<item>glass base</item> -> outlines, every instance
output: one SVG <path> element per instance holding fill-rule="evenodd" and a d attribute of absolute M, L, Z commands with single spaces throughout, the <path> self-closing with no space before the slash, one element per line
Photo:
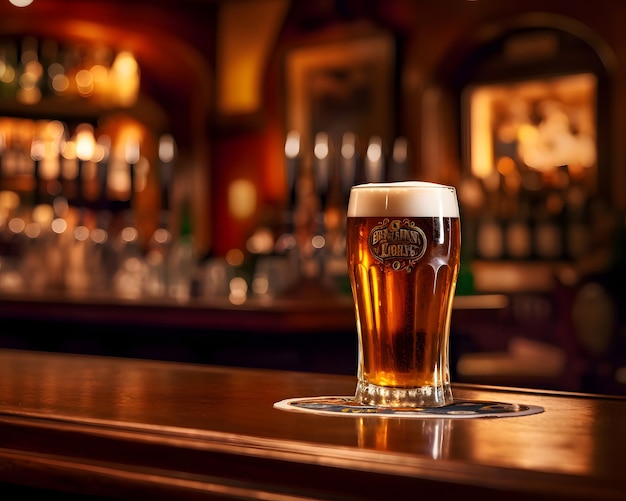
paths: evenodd
<path fill-rule="evenodd" d="M 428 386 L 409 388 L 384 387 L 371 384 L 364 381 L 359 381 L 357 385 L 355 396 L 355 400 L 361 404 L 366 405 L 397 408 L 442 407 L 451 404 L 453 401 L 451 387 L 449 383 L 439 386 Z"/>

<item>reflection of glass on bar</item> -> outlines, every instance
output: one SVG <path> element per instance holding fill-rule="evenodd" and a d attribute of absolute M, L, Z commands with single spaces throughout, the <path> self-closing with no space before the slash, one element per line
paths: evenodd
<path fill-rule="evenodd" d="M 367 417 L 356 420 L 359 447 L 367 449 L 386 450 L 402 449 L 413 454 L 417 454 L 437 460 L 448 458 L 449 452 L 450 436 L 452 432 L 453 419 L 438 419 L 430 418 L 417 420 L 377 417 L 375 418 Z"/>

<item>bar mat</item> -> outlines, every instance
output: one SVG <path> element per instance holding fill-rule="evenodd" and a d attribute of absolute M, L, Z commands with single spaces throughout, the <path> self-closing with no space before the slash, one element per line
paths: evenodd
<path fill-rule="evenodd" d="M 321 396 L 317 397 L 292 398 L 286 399 L 274 403 L 274 408 L 287 411 L 311 413 L 319 415 L 348 416 L 362 417 L 367 416 L 414 418 L 449 418 L 456 419 L 512 417 L 529 415 L 544 412 L 544 408 L 539 406 L 490 401 L 456 400 L 451 404 L 443 407 L 435 408 L 393 408 L 362 405 L 356 402 L 352 396 Z"/>

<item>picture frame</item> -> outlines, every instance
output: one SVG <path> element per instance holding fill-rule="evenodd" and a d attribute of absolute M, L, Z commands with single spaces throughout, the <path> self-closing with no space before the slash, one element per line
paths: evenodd
<path fill-rule="evenodd" d="M 358 33 L 349 38 L 294 48 L 287 53 L 285 60 L 285 131 L 297 130 L 300 134 L 302 151 L 312 150 L 315 133 L 322 131 L 328 134 L 336 145 L 345 131 L 354 132 L 363 149 L 372 136 L 378 136 L 387 144 L 393 140 L 395 75 L 396 65 L 396 45 L 393 36 L 384 32 Z"/>

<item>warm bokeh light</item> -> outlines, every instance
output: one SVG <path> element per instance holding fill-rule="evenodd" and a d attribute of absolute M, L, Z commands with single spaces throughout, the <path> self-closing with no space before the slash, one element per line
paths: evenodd
<path fill-rule="evenodd" d="M 102 161 L 108 159 L 110 153 L 111 145 L 111 137 L 105 134 L 101 134 L 97 140 L 96 148 L 94 161 Z"/>
<path fill-rule="evenodd" d="M 81 160 L 88 160 L 92 158 L 94 154 L 95 146 L 94 131 L 92 126 L 88 124 L 82 124 L 78 126 L 76 134 L 76 156 Z"/>
<path fill-rule="evenodd" d="M 471 141 L 470 147 L 471 169 L 472 174 L 479 178 L 486 178 L 491 172 L 493 168 L 493 146 L 491 136 L 491 118 L 490 101 L 491 97 L 488 90 L 478 89 L 472 93 L 470 104 L 470 119 Z"/>
<path fill-rule="evenodd" d="M 236 267 L 240 266 L 244 261 L 245 256 L 243 252 L 239 249 L 232 249 L 227 252 L 225 257 L 227 264 L 231 266 Z"/>
<path fill-rule="evenodd" d="M 312 246 L 316 249 L 321 249 L 325 246 L 326 242 L 326 240 L 324 236 L 320 235 L 314 235 L 311 240 L 311 242 Z"/>
<path fill-rule="evenodd" d="M 54 218 L 54 210 L 52 206 L 48 204 L 39 204 L 33 208 L 32 215 L 33 221 L 37 223 L 43 227 L 49 227 L 52 222 Z"/>
<path fill-rule="evenodd" d="M 44 157 L 45 149 L 45 145 L 42 140 L 35 139 L 31 144 L 31 149 L 30 153 L 33 160 L 40 160 Z"/>
<path fill-rule="evenodd" d="M 62 234 L 63 233 L 67 230 L 68 226 L 67 221 L 64 219 L 60 218 L 56 218 L 51 222 L 51 227 L 54 232 L 58 234 Z"/>
<path fill-rule="evenodd" d="M 117 198 L 121 200 L 130 198 L 131 176 L 128 164 L 122 159 L 118 157 L 114 157 L 109 163 L 109 168 L 107 180 L 107 185 L 111 192 L 116 194 Z"/>
<path fill-rule="evenodd" d="M 287 135 L 285 143 L 285 156 L 290 159 L 294 159 L 300 154 L 301 144 L 300 133 L 295 130 L 291 130 Z"/>
<path fill-rule="evenodd" d="M 92 94 L 94 89 L 94 83 L 93 76 L 90 71 L 85 69 L 80 69 L 76 74 L 75 79 L 78 92 L 83 96 L 88 96 Z"/>
<path fill-rule="evenodd" d="M 142 192 L 146 189 L 148 182 L 148 177 L 150 170 L 150 165 L 148 161 L 145 157 L 140 157 L 135 166 L 134 171 L 134 178 L 135 186 L 134 188 L 136 192 Z"/>
<path fill-rule="evenodd" d="M 348 160 L 353 158 L 356 153 L 356 135 L 351 132 L 345 132 L 342 138 L 342 142 L 340 152 L 342 158 Z"/>
<path fill-rule="evenodd" d="M 16 77 L 15 70 L 12 66 L 8 66 L 5 62 L 0 62 L 0 82 L 7 84 L 9 84 L 14 81 L 15 77 Z"/>
<path fill-rule="evenodd" d="M 343 134 L 340 150 L 340 154 L 341 162 L 340 166 L 341 170 L 341 179 L 342 191 L 347 194 L 357 178 L 357 171 L 359 167 L 357 156 L 357 137 L 355 133 L 348 131 Z"/>
<path fill-rule="evenodd" d="M 408 157 L 408 143 L 407 138 L 403 137 L 398 137 L 394 142 L 392 153 L 392 158 L 395 163 L 400 164 L 406 162 Z"/>
<path fill-rule="evenodd" d="M 66 92 L 69 88 L 69 83 L 70 85 L 69 78 L 63 73 L 57 73 L 51 76 L 52 82 L 51 80 L 51 85 L 54 91 L 58 94 L 62 94 Z M 62 72 L 63 67 L 59 64 L 58 67 Z"/>
<path fill-rule="evenodd" d="M 18 194 L 12 191 L 4 190 L 0 192 L 0 223 L 7 217 L 9 213 L 19 207 L 20 203 L 20 199 Z"/>
<path fill-rule="evenodd" d="M 132 53 L 124 51 L 118 54 L 113 63 L 110 74 L 111 88 L 114 90 L 116 103 L 123 106 L 131 106 L 136 102 L 139 90 L 140 82 L 139 67 Z"/>
<path fill-rule="evenodd" d="M 247 250 L 254 254 L 270 254 L 274 248 L 274 236 L 271 228 L 261 226 L 255 230 L 251 237 L 247 239 L 246 246 Z"/>
<path fill-rule="evenodd" d="M 232 182 L 228 189 L 228 203 L 229 211 L 236 219 L 247 219 L 253 215 L 257 205 L 257 193 L 256 186 L 249 180 L 243 179 L 239 179 Z"/>
<path fill-rule="evenodd" d="M 90 236 L 92 241 L 96 244 L 104 244 L 108 239 L 108 234 L 105 229 L 100 228 L 96 228 L 91 232 Z"/>
<path fill-rule="evenodd" d="M 32 222 L 30 223 L 29 223 L 25 226 L 24 231 L 25 236 L 31 239 L 34 239 L 40 236 L 41 232 L 41 227 L 38 223 Z"/>
<path fill-rule="evenodd" d="M 85 226 L 84 225 L 80 225 L 75 228 L 74 229 L 74 238 L 78 241 L 86 241 L 89 237 L 90 233 L 89 229 Z"/>
<path fill-rule="evenodd" d="M 327 158 L 329 154 L 329 138 L 327 133 L 323 132 L 318 132 L 315 137 L 314 152 L 314 156 L 319 160 L 323 160 Z"/>
<path fill-rule="evenodd" d="M 248 285 L 246 281 L 243 277 L 235 277 L 230 281 L 229 288 L 230 288 L 229 299 L 230 302 L 235 305 L 240 305 L 246 302 L 247 298 L 248 289 Z"/>
<path fill-rule="evenodd" d="M 123 228 L 120 234 L 120 237 L 123 242 L 128 243 L 136 241 L 138 237 L 138 233 L 137 229 L 131 226 L 126 226 L 128 227 Z"/>
<path fill-rule="evenodd" d="M 378 136 L 372 136 L 369 141 L 366 152 L 365 167 L 366 180 L 369 182 L 379 182 L 383 181 L 383 161 L 382 138 Z"/>
<path fill-rule="evenodd" d="M 15 234 L 20 233 L 24 230 L 26 224 L 23 218 L 18 217 L 14 217 L 9 221 L 8 226 L 9 230 Z"/>
<path fill-rule="evenodd" d="M 163 134 L 159 139 L 158 154 L 159 160 L 164 163 L 169 163 L 174 160 L 176 151 L 176 147 L 174 137 L 170 134 Z"/>

